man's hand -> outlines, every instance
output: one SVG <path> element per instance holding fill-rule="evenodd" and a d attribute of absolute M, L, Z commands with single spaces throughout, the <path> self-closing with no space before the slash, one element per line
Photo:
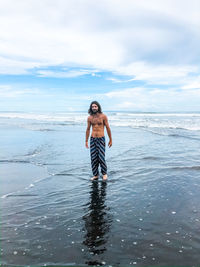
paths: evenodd
<path fill-rule="evenodd" d="M 87 140 L 85 144 L 86 148 L 89 148 Z"/>
<path fill-rule="evenodd" d="M 112 145 L 112 140 L 109 140 L 108 146 L 111 147 Z"/>

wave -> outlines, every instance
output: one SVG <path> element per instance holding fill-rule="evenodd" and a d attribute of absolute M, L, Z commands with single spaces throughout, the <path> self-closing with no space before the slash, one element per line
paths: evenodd
<path fill-rule="evenodd" d="M 144 129 L 147 131 L 157 135 L 164 136 L 174 137 L 177 138 L 175 137 L 180 138 L 178 137 L 189 139 L 196 140 L 200 141 L 200 138 L 192 136 L 180 134 L 177 133 L 163 132 L 158 131 L 149 129 Z"/>
<path fill-rule="evenodd" d="M 29 160 L 14 159 L 2 159 L 1 158 L 0 163 L 21 163 L 25 164 L 23 163 L 28 164 L 33 164 L 39 166 L 43 166 L 48 164 L 39 163 L 41 162 L 36 162 Z"/>
<path fill-rule="evenodd" d="M 6 113 L 0 112 L 0 118 L 15 119 L 24 119 L 28 120 L 45 121 L 54 122 L 52 121 L 59 122 L 59 121 L 62 122 L 68 123 L 76 121 L 78 122 L 82 120 L 82 118 L 86 118 L 87 119 L 88 114 L 86 113 L 53 113 L 45 114 L 39 113 L 41 114 L 35 113 L 27 113 L 23 112 L 19 113 Z"/>
<path fill-rule="evenodd" d="M 146 129 L 170 129 L 179 130 L 200 131 L 200 113 L 142 113 L 120 112 L 106 112 L 111 126 L 124 127 L 139 128 Z M 0 119 L 7 119 L 6 124 L 14 124 L 15 126 L 25 128 L 29 130 L 36 131 L 41 131 L 48 132 L 60 130 L 64 127 L 72 125 L 86 125 L 88 114 L 86 113 L 51 113 L 47 114 L 29 113 L 4 113 L 0 112 Z"/>
<path fill-rule="evenodd" d="M 140 119 L 135 118 L 133 119 L 122 119 L 116 120 L 118 119 L 112 120 L 111 118 L 110 123 L 111 126 L 124 127 L 128 127 L 136 129 L 161 129 L 165 130 L 166 129 L 177 130 L 196 131 L 200 131 L 200 119 L 196 120 L 186 120 L 186 119 L 182 121 L 176 120 L 177 121 L 170 120 L 154 119 L 144 119 L 146 118 Z"/>
<path fill-rule="evenodd" d="M 36 123 L 27 124 L 29 123 L 25 124 L 19 124 L 15 126 L 17 126 L 21 128 L 22 128 L 33 131 L 41 131 L 48 132 L 53 131 L 57 131 L 60 129 L 57 127 L 61 126 L 63 127 L 64 126 L 71 126 L 84 124 L 84 122 L 80 123 L 82 122 L 75 122 L 59 123 L 55 123 L 49 122 L 51 123 L 40 123 L 34 124 Z M 49 127 L 49 128 L 45 128 L 46 125 L 50 126 Z M 42 127 L 43 125 L 44 127 L 44 128 Z M 53 128 L 50 128 L 51 126 Z"/>
<path fill-rule="evenodd" d="M 168 117 L 172 116 L 177 117 L 200 117 L 200 113 L 165 113 L 153 112 L 149 112 L 133 113 L 135 112 L 131 113 L 119 112 L 115 114 L 117 115 L 121 115 L 141 117 L 145 116 L 146 117 Z"/>
<path fill-rule="evenodd" d="M 192 166 L 167 166 L 153 167 L 146 169 L 141 169 L 142 173 L 144 170 L 144 172 L 148 171 L 165 170 L 195 170 L 199 171 L 200 169 L 200 165 L 196 165 Z"/>
<path fill-rule="evenodd" d="M 9 197 L 13 197 L 28 196 L 37 196 L 37 194 L 25 193 L 24 192 L 24 191 L 29 189 L 33 187 L 35 187 L 36 184 L 52 177 L 54 175 L 48 174 L 50 175 L 36 180 L 31 183 L 26 187 L 19 190 L 8 193 L 1 196 L 2 199 Z"/>
<path fill-rule="evenodd" d="M 180 166 L 168 167 L 169 169 L 180 170 L 200 170 L 200 166 L 196 165 L 198 166 Z"/>
<path fill-rule="evenodd" d="M 2 195 L 4 196 L 1 196 L 2 199 L 10 197 L 21 197 L 34 196 L 38 196 L 36 194 L 22 193 L 22 191 L 14 191 L 16 192 L 12 192 Z"/>
<path fill-rule="evenodd" d="M 147 156 L 142 158 L 144 160 L 158 160 L 163 159 L 161 157 L 151 156 Z"/>
<path fill-rule="evenodd" d="M 11 194 L 4 195 L 0 198 L 11 197 L 26 197 L 39 196 L 36 194 L 19 194 L 9 193 Z"/>
<path fill-rule="evenodd" d="M 14 159 L 2 159 L 1 161 L 0 159 L 0 163 L 32 163 L 28 160 L 24 160 Z"/>
<path fill-rule="evenodd" d="M 42 149 L 41 147 L 35 149 L 31 151 L 30 151 L 22 156 L 28 156 L 29 158 L 29 156 L 33 157 L 36 156 L 36 155 L 41 153 Z"/>
<path fill-rule="evenodd" d="M 47 129 L 43 128 L 44 129 L 41 128 L 39 129 L 33 129 L 31 130 L 42 131 L 57 131 L 55 129 L 51 129 L 45 128 Z"/>
<path fill-rule="evenodd" d="M 143 129 L 147 128 L 152 129 L 152 128 L 154 129 L 158 128 L 156 129 L 163 129 L 180 130 L 196 131 L 200 131 L 200 126 L 192 126 L 188 124 L 188 125 L 185 124 L 181 125 L 182 126 L 174 124 L 172 127 L 171 123 L 163 125 L 162 122 L 160 124 L 150 123 L 148 125 L 144 123 L 144 125 L 140 125 L 134 124 L 136 125 L 132 124 L 131 127 L 134 128 L 145 128 Z"/>

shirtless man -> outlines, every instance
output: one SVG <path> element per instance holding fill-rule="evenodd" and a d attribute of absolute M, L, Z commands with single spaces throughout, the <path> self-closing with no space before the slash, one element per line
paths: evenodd
<path fill-rule="evenodd" d="M 112 142 L 111 131 L 109 125 L 108 120 L 106 115 L 102 113 L 100 104 L 96 101 L 93 101 L 90 105 L 88 112 L 90 115 L 87 120 L 86 139 L 86 145 L 85 143 L 86 148 L 89 148 L 88 144 L 88 140 L 90 133 L 90 128 L 92 124 L 92 133 L 90 139 L 90 149 L 91 161 L 92 171 L 94 176 L 90 179 L 92 180 L 96 180 L 99 176 L 99 172 L 98 168 L 100 163 L 101 168 L 101 172 L 103 176 L 103 180 L 107 180 L 107 167 L 105 159 L 105 145 L 104 126 L 106 126 L 106 129 L 109 137 L 109 141 L 108 146 L 110 147 L 112 146 Z"/>

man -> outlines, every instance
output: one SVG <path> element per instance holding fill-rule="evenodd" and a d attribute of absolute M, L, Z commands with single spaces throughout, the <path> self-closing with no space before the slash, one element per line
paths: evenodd
<path fill-rule="evenodd" d="M 88 112 L 90 115 L 87 120 L 86 139 L 86 148 L 89 148 L 88 145 L 88 140 L 90 133 L 90 128 L 92 124 L 92 133 L 90 139 L 90 147 L 91 164 L 92 168 L 93 176 L 90 180 L 95 180 L 99 178 L 99 172 L 98 168 L 100 163 L 101 168 L 101 172 L 103 176 L 103 180 L 107 180 L 107 167 L 105 159 L 105 145 L 104 126 L 106 126 L 106 129 L 109 137 L 109 141 L 108 146 L 111 147 L 112 145 L 112 141 L 111 132 L 108 121 L 107 117 L 104 113 L 103 115 L 100 104 L 96 101 L 92 101 L 90 105 Z"/>

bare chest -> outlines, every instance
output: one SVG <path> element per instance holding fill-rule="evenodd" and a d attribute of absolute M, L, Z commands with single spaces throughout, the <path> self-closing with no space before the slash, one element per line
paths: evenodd
<path fill-rule="evenodd" d="M 96 118 L 95 117 L 91 119 L 91 124 L 94 126 L 103 126 L 103 118 L 102 117 Z"/>

